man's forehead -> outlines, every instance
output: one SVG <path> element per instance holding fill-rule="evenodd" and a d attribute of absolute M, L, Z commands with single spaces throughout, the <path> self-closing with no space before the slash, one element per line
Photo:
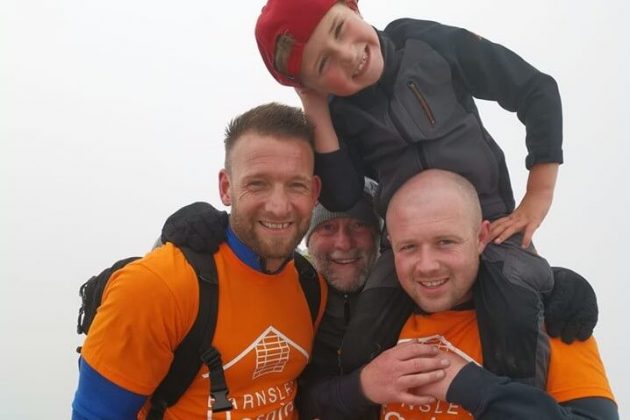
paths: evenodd
<path fill-rule="evenodd" d="M 396 217 L 392 218 L 389 227 L 390 236 L 395 240 L 413 240 L 417 241 L 430 240 L 437 238 L 449 236 L 462 236 L 470 230 L 466 229 L 469 225 L 468 220 L 456 214 L 441 213 L 427 214 L 408 212 L 406 216 Z"/>
<path fill-rule="evenodd" d="M 314 154 L 310 145 L 307 141 L 298 138 L 290 137 L 281 137 L 252 133 L 238 140 L 234 145 L 230 155 L 231 164 L 238 162 L 246 165 L 253 165 L 269 163 L 274 163 L 284 165 L 296 164 L 295 160 L 303 162 L 298 164 L 304 166 L 304 172 L 312 172 L 309 168 L 308 163 L 314 162 Z"/>

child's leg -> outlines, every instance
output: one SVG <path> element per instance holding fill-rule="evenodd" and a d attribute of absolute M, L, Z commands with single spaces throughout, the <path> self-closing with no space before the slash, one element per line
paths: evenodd
<path fill-rule="evenodd" d="M 395 273 L 393 254 L 391 249 L 386 249 L 380 256 L 375 263 L 370 273 L 365 286 L 358 299 L 343 339 L 340 351 L 340 363 L 344 373 L 348 373 L 364 365 L 380 353 L 396 344 L 400 330 L 412 312 L 414 306 L 412 301 L 400 286 Z"/>
<path fill-rule="evenodd" d="M 553 286 L 553 274 L 546 260 L 535 253 L 532 247 L 525 249 L 520 247 L 521 239 L 520 235 L 515 235 L 500 245 L 489 244 L 482 255 L 479 276 L 473 290 L 483 352 L 484 366 L 493 372 L 545 389 L 549 356 L 549 339 L 544 330 L 544 310 L 542 297 L 550 292 Z"/>

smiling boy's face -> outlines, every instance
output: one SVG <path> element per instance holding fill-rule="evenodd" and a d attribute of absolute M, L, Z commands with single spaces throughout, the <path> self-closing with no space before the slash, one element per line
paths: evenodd
<path fill-rule="evenodd" d="M 376 31 L 362 19 L 359 14 L 342 3 L 336 3 L 323 17 L 304 46 L 304 51 L 301 66 L 300 78 L 304 86 L 324 94 L 333 94 L 339 96 L 348 96 L 376 83 L 382 74 L 384 65 L 380 44 Z"/>

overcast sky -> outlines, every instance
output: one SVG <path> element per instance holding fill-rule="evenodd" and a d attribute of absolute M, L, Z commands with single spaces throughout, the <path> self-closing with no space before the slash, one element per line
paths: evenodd
<path fill-rule="evenodd" d="M 216 180 L 223 161 L 222 138 L 228 119 L 256 105 L 273 100 L 298 105 L 295 93 L 276 84 L 266 71 L 256 49 L 252 30 L 263 1 L 63 0 L 0 0 L 0 271 L 0 419 L 68 418 L 77 376 L 75 347 L 83 341 L 74 332 L 79 301 L 77 290 L 82 282 L 119 258 L 146 253 L 157 236 L 165 218 L 178 207 L 201 199 L 219 205 Z M 464 27 L 510 48 L 558 81 L 563 99 L 565 136 L 564 157 L 552 210 L 534 239 L 539 250 L 552 264 L 569 267 L 588 277 L 598 293 L 601 319 L 595 333 L 623 416 L 630 398 L 630 380 L 627 307 L 630 294 L 628 192 L 630 149 L 624 129 L 629 120 L 629 6 L 624 1 L 589 2 L 534 0 L 528 2 L 478 1 L 360 0 L 363 17 L 379 29 L 397 17 L 416 17 Z M 506 152 L 517 199 L 521 197 L 526 182 L 524 130 L 516 117 L 492 103 L 479 103 L 486 126 Z"/>

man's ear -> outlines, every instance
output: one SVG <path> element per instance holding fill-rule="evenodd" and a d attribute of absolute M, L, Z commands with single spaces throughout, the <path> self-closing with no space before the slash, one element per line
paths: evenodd
<path fill-rule="evenodd" d="M 490 241 L 490 222 L 486 220 L 483 220 L 480 226 L 478 235 L 478 239 L 479 255 L 483 252 L 486 246 Z"/>
<path fill-rule="evenodd" d="M 321 190 L 321 180 L 318 176 L 314 175 L 312 179 L 312 189 L 313 207 L 316 204 L 320 194 Z"/>
<path fill-rule="evenodd" d="M 219 173 L 219 190 L 220 196 L 222 203 L 226 206 L 231 206 L 230 182 L 229 175 L 226 169 L 222 169 Z"/>

